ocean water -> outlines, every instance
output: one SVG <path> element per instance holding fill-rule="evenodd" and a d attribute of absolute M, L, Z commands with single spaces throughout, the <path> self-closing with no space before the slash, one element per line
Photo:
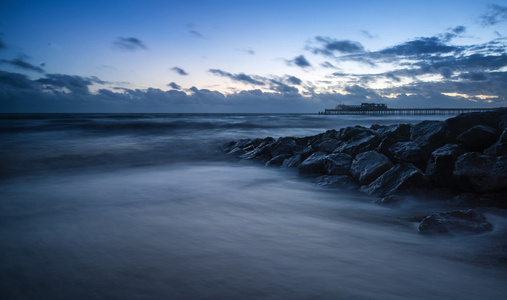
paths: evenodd
<path fill-rule="evenodd" d="M 410 200 L 397 208 L 372 204 L 373 198 L 356 191 L 320 188 L 291 169 L 266 168 L 261 165 L 228 159 L 217 148 L 224 142 L 241 138 L 306 136 L 354 125 L 413 123 L 428 119 L 441 120 L 446 117 L 389 116 L 327 116 L 292 114 L 70 114 L 66 115 L 1 115 L 0 120 L 0 299 L 506 299 L 507 293 L 507 212 L 491 208 L 480 209 L 494 226 L 493 232 L 477 235 L 443 236 L 424 236 L 417 233 L 417 223 L 411 222 L 409 218 L 449 209 L 429 196 Z"/>

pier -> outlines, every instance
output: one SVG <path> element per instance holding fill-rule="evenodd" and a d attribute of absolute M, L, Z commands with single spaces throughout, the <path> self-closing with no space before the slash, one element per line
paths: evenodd
<path fill-rule="evenodd" d="M 494 110 L 499 108 L 388 108 L 386 104 L 363 103 L 360 105 L 339 105 L 334 109 L 327 109 L 323 112 L 319 112 L 320 115 L 454 115 L 471 112 L 482 112 Z"/>

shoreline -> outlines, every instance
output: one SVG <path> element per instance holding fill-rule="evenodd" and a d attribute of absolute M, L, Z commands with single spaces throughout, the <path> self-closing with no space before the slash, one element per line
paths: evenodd
<path fill-rule="evenodd" d="M 482 215 L 472 209 L 479 207 L 493 207 L 503 209 L 507 209 L 507 107 L 491 111 L 468 113 L 449 118 L 444 121 L 425 121 L 415 124 L 373 125 L 368 128 L 361 126 L 347 127 L 337 130 L 333 129 L 317 135 L 302 137 L 293 137 L 245 139 L 229 142 L 222 145 L 221 150 L 236 159 L 252 161 L 266 166 L 297 169 L 301 175 L 315 179 L 318 185 L 342 188 L 356 188 L 369 195 L 377 197 L 376 203 L 391 205 L 401 201 L 407 196 L 416 196 L 421 193 L 429 195 L 439 201 L 466 206 L 471 209 L 430 215 L 421 221 L 418 231 L 433 233 L 459 232 L 463 231 L 477 233 L 491 230 L 491 226 Z"/>

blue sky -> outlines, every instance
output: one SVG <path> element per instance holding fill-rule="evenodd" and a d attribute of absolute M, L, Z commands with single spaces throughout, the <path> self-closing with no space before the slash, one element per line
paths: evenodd
<path fill-rule="evenodd" d="M 477 1 L 179 1 L 46 1 L 0 0 L 0 112 L 314 112 L 340 104 L 355 104 L 363 102 L 387 103 L 390 107 L 488 107 L 507 106 L 507 3 Z"/>

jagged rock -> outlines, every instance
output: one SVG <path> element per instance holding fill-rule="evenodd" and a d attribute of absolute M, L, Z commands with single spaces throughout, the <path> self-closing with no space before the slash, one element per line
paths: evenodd
<path fill-rule="evenodd" d="M 383 130 L 389 126 L 384 125 L 374 124 L 373 123 L 370 127 L 370 129 L 374 130 L 375 131 Z"/>
<path fill-rule="evenodd" d="M 445 126 L 447 135 L 447 140 L 450 141 L 454 140 L 457 136 L 471 128 L 477 125 L 483 125 L 498 129 L 502 118 L 507 114 L 507 109 L 504 108 L 493 111 L 485 112 L 481 112 L 461 114 L 453 118 L 448 119 L 444 121 Z"/>
<path fill-rule="evenodd" d="M 428 153 L 432 152 L 436 149 L 446 144 L 446 131 L 443 122 L 439 121 L 424 121 L 422 122 L 411 126 L 411 140 L 415 143 L 419 145 L 422 149 Z"/>
<path fill-rule="evenodd" d="M 335 139 L 325 139 L 311 146 L 317 151 L 320 151 L 328 153 L 332 153 L 341 143 L 342 142 Z"/>
<path fill-rule="evenodd" d="M 235 148 L 233 149 L 227 153 L 229 155 L 234 157 L 239 158 L 244 155 L 248 152 L 241 148 Z"/>
<path fill-rule="evenodd" d="M 353 158 L 349 155 L 345 153 L 335 153 L 327 156 L 326 159 L 325 166 L 328 174 L 331 175 L 347 175 L 349 172 Z"/>
<path fill-rule="evenodd" d="M 289 154 L 281 154 L 279 155 L 274 157 L 267 162 L 265 166 L 281 166 L 285 160 L 291 157 L 291 155 Z"/>
<path fill-rule="evenodd" d="M 500 136 L 500 132 L 496 129 L 488 126 L 482 125 L 477 125 L 472 127 L 466 131 L 457 136 L 457 140 L 461 142 L 467 146 L 470 150 L 480 152 L 494 144 Z"/>
<path fill-rule="evenodd" d="M 361 185 L 365 185 L 369 184 L 375 180 L 385 172 L 390 169 L 393 165 L 389 159 L 384 155 L 372 150 L 357 155 L 353 161 L 351 166 L 350 171 L 352 175 Z"/>
<path fill-rule="evenodd" d="M 383 154 L 387 154 L 389 147 L 399 142 L 405 142 L 410 141 L 410 132 L 411 124 L 398 124 L 396 125 L 392 125 L 385 128 L 377 131 L 378 135 L 381 137 L 381 141 L 379 145 L 376 150 Z"/>
<path fill-rule="evenodd" d="M 379 198 L 373 202 L 377 203 L 375 204 L 390 205 L 396 204 L 403 201 L 404 199 L 404 197 L 397 195 L 390 195 L 388 196 L 383 198 Z"/>
<path fill-rule="evenodd" d="M 395 144 L 388 149 L 388 157 L 392 159 L 396 163 L 411 163 L 420 169 L 424 171 L 428 160 L 428 156 L 424 150 L 415 143 L 410 141 L 408 142 L 399 142 Z"/>
<path fill-rule="evenodd" d="M 350 155 L 354 156 L 362 152 L 373 150 L 378 147 L 379 141 L 379 137 L 368 131 L 364 131 L 341 143 L 335 150 L 335 152 L 346 153 Z"/>
<path fill-rule="evenodd" d="M 507 129 L 504 129 L 499 139 L 490 147 L 484 150 L 484 154 L 488 155 L 497 156 L 507 156 Z"/>
<path fill-rule="evenodd" d="M 426 167 L 426 176 L 428 176 L 433 185 L 437 187 L 451 186 L 453 185 L 453 181 L 452 177 L 456 160 L 459 156 L 465 153 L 466 149 L 460 144 L 448 144 L 444 146 L 435 150 L 431 155 Z"/>
<path fill-rule="evenodd" d="M 366 132 L 368 133 L 372 133 L 372 130 L 369 129 L 361 126 L 356 126 L 352 127 L 348 127 L 340 129 L 337 135 L 337 139 L 341 140 L 342 141 L 347 141 L 354 137 L 358 135 Z"/>
<path fill-rule="evenodd" d="M 281 167 L 286 168 L 294 168 L 299 166 L 303 160 L 301 154 L 297 154 L 293 156 L 284 160 Z"/>
<path fill-rule="evenodd" d="M 300 174 L 326 174 L 327 172 L 326 165 L 326 161 L 327 153 L 323 152 L 315 152 L 301 163 L 300 165 L 299 163 L 298 169 Z"/>
<path fill-rule="evenodd" d="M 325 175 L 318 177 L 316 180 L 316 184 L 323 187 L 328 187 L 346 189 L 357 189 L 358 187 L 357 183 L 351 178 L 349 176 L 345 175 Z"/>
<path fill-rule="evenodd" d="M 274 157 L 278 156 L 282 154 L 288 154 L 292 155 L 297 150 L 301 147 L 297 145 L 295 140 L 293 138 L 287 137 L 281 137 L 274 142 L 270 144 L 268 149 L 267 150 L 272 157 Z"/>
<path fill-rule="evenodd" d="M 421 170 L 409 163 L 405 163 L 396 165 L 384 173 L 369 185 L 361 187 L 361 190 L 367 193 L 367 194 L 379 197 L 385 197 L 389 195 L 399 194 L 417 190 L 425 190 L 428 186 L 428 180 Z"/>
<path fill-rule="evenodd" d="M 304 160 L 308 158 L 310 156 L 316 152 L 315 149 L 312 148 L 314 147 L 308 146 L 298 153 L 299 154 L 301 155 L 302 160 Z"/>
<path fill-rule="evenodd" d="M 482 193 L 489 192 L 499 191 L 507 188 L 507 156 L 495 157 L 474 152 L 462 154 L 456 161 L 453 175 L 456 185 L 465 191 Z"/>
<path fill-rule="evenodd" d="M 471 209 L 467 210 L 460 210 L 442 213 L 431 214 L 422 220 L 419 226 L 419 232 L 427 234 L 428 233 L 481 233 L 493 230 L 492 224 L 488 222 L 483 215 Z"/>

